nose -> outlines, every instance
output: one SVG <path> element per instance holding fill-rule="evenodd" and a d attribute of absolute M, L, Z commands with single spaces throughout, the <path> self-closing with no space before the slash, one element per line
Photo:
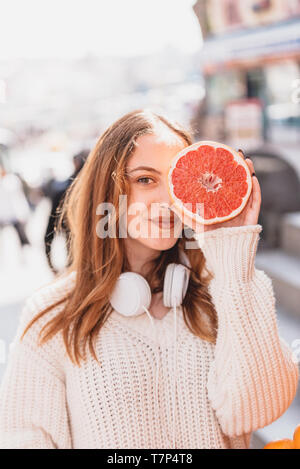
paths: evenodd
<path fill-rule="evenodd" d="M 165 210 L 171 207 L 172 203 L 172 202 L 168 189 L 167 183 L 163 183 L 165 184 L 161 184 L 161 188 L 159 194 L 159 200 L 156 201 L 160 204 L 161 208 L 164 208 Z"/>
<path fill-rule="evenodd" d="M 151 218 L 159 216 L 168 216 L 168 214 L 172 214 L 170 208 L 172 204 L 172 202 L 166 185 L 160 184 L 160 189 L 156 192 L 155 196 L 156 197 L 151 200 L 151 203 L 149 209 L 151 214 Z"/>

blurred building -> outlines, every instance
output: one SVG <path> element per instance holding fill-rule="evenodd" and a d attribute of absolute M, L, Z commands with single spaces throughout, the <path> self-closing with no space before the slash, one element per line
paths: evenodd
<path fill-rule="evenodd" d="M 300 140 L 300 0 L 198 0 L 194 6 L 194 10 L 199 20 L 204 40 L 204 46 L 200 54 L 201 68 L 205 76 L 206 99 L 199 108 L 195 121 L 199 137 L 203 136 L 226 140 L 233 145 L 240 144 L 246 149 L 254 149 L 264 143 L 276 145 L 278 152 L 283 154 L 292 164 L 296 164 L 300 175 L 300 161 L 293 154 L 293 147 L 289 151 L 285 148 L 298 144 Z"/>
<path fill-rule="evenodd" d="M 198 0 L 193 7 L 201 26 L 202 33 L 205 38 L 213 35 L 217 35 L 240 29 L 255 27 L 262 25 L 267 25 L 279 21 L 285 20 L 296 16 L 300 14 L 300 0 L 204 0 Z"/>

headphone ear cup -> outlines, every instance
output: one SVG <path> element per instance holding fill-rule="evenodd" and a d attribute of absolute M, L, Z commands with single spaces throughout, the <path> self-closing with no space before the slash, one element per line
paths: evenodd
<path fill-rule="evenodd" d="M 163 298 L 164 306 L 168 307 L 172 307 L 171 300 L 172 302 L 172 295 L 171 297 L 172 289 L 172 281 L 175 264 L 172 263 L 167 266 L 165 273 L 164 280 L 163 294 Z"/>
<path fill-rule="evenodd" d="M 189 271 L 184 265 L 172 263 L 168 265 L 165 273 L 164 282 L 163 300 L 166 307 L 180 306 L 182 303 L 187 291 L 189 280 Z"/>
<path fill-rule="evenodd" d="M 149 285 L 143 276 L 133 272 L 125 272 L 120 275 L 118 279 L 113 292 L 110 298 L 110 303 L 115 310 L 121 314 L 127 317 L 139 315 L 144 313 L 144 307 L 148 309 L 151 303 L 151 290 Z"/>

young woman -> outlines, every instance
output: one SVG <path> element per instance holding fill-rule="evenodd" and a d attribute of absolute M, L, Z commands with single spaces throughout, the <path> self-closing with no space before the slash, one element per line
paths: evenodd
<path fill-rule="evenodd" d="M 70 250 L 72 260 L 67 272 L 55 281 L 34 293 L 25 304 L 18 330 L 10 351 L 9 361 L 0 391 L 0 447 L 12 448 L 249 448 L 251 432 L 272 422 L 283 414 L 295 397 L 299 371 L 289 348 L 278 336 L 274 294 L 271 279 L 254 265 L 261 226 L 257 224 L 261 200 L 260 188 L 251 160 L 246 160 L 253 175 L 253 190 L 247 205 L 239 216 L 221 225 L 206 227 L 201 248 L 188 250 L 186 242 L 193 240 L 185 228 L 192 228 L 196 238 L 203 228 L 181 218 L 172 210 L 166 179 L 170 161 L 182 149 L 192 144 L 192 137 L 178 125 L 148 110 L 136 110 L 122 117 L 103 133 L 78 177 L 71 186 L 64 203 L 62 217 L 67 216 L 71 231 Z M 152 293 L 148 314 L 126 317 L 111 306 L 110 300 L 120 275 L 125 272 L 139 273 L 149 284 Z M 165 305 L 163 296 L 165 271 L 170 263 L 185 264 L 189 272 L 188 288 L 178 312 L 177 334 L 174 341 L 172 308 Z M 103 235 L 106 215 L 103 210 L 103 203 L 115 208 L 108 219 L 109 236 Z M 170 235 L 166 236 L 165 220 L 171 212 Z M 123 298 L 124 304 L 132 299 L 129 289 Z M 120 205 L 120 196 L 127 196 L 127 205 Z M 173 359 L 175 344 L 177 353 L 176 368 Z M 124 213 L 127 218 L 127 229 L 124 234 Z M 145 207 L 137 213 L 131 207 Z M 176 370 L 176 390 L 172 387 Z M 155 366 L 159 358 L 159 374 Z"/>

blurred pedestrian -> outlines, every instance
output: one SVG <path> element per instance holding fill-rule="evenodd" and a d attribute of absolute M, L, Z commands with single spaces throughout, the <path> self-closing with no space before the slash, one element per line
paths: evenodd
<path fill-rule="evenodd" d="M 24 178 L 21 173 L 17 172 L 15 174 L 19 179 L 22 185 L 23 191 L 26 198 L 31 211 L 34 211 L 36 207 L 38 199 L 37 200 L 36 191 L 33 187 L 32 188 Z"/>
<path fill-rule="evenodd" d="M 44 238 L 45 251 L 48 263 L 51 269 L 56 274 L 57 270 L 53 264 L 51 257 L 51 251 L 52 245 L 57 229 L 57 224 L 59 216 L 59 209 L 63 202 L 67 190 L 79 173 L 82 168 L 89 153 L 89 149 L 84 149 L 73 156 L 74 171 L 70 177 L 63 181 L 58 181 L 53 178 L 49 184 L 44 184 L 44 193 L 51 201 L 51 210 Z M 69 235 L 69 230 L 67 224 L 63 221 L 61 228 L 67 239 Z M 68 249 L 68 242 L 67 247 Z"/>
<path fill-rule="evenodd" d="M 13 226 L 18 235 L 21 246 L 23 247 L 30 244 L 29 240 L 25 231 L 25 226 L 30 214 L 30 207 L 24 192 L 22 183 L 19 177 L 15 174 L 7 172 L 3 165 L 0 164 L 0 229 L 9 226 Z"/>

